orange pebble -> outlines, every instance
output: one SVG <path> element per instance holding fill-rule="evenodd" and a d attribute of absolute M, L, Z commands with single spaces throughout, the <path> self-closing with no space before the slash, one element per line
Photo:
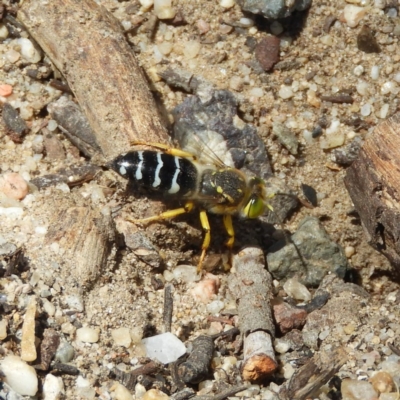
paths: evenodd
<path fill-rule="evenodd" d="M 6 97 L 10 96 L 13 92 L 13 87 L 11 85 L 7 84 L 0 84 L 0 96 L 5 97 Z"/>

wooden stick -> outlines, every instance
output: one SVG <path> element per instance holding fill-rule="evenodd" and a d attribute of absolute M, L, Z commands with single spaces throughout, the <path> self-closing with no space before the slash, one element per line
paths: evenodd
<path fill-rule="evenodd" d="M 105 9 L 92 0 L 25 0 L 18 14 L 18 18 L 64 76 L 75 95 L 93 130 L 103 154 L 107 160 L 128 150 L 132 141 L 145 141 L 167 143 L 168 136 L 159 116 L 153 99 L 141 70 L 123 34 L 118 21 Z"/>
<path fill-rule="evenodd" d="M 239 303 L 238 307 L 239 315 L 239 327 L 244 343 L 244 357 L 242 369 L 242 375 L 244 380 L 255 381 L 261 380 L 272 374 L 277 368 L 272 342 L 275 332 L 270 302 L 272 295 L 272 278 L 265 268 L 265 262 L 264 255 L 261 249 L 250 247 L 244 249 L 233 257 L 233 272 L 230 277 L 229 286 L 230 291 L 237 299 Z"/>
<path fill-rule="evenodd" d="M 387 257 L 399 271 L 400 267 L 400 192 L 399 188 L 400 176 L 400 112 L 376 127 L 372 135 L 366 140 L 358 158 L 347 171 L 345 183 L 368 237 L 368 242 Z"/>

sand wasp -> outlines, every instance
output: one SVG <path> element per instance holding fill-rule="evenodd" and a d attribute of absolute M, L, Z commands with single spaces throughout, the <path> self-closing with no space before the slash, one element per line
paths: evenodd
<path fill-rule="evenodd" d="M 155 216 L 143 219 L 131 220 L 133 222 L 145 223 L 173 218 L 179 215 L 190 212 L 196 207 L 200 209 L 200 220 L 204 235 L 202 251 L 198 265 L 198 271 L 201 271 L 202 265 L 211 240 L 210 229 L 207 212 L 222 215 L 225 228 L 229 237 L 226 244 L 230 250 L 234 243 L 234 230 L 231 216 L 236 215 L 242 218 L 256 218 L 263 214 L 267 208 L 272 209 L 268 202 L 272 195 L 267 195 L 265 183 L 262 179 L 255 177 L 249 177 L 240 170 L 226 165 L 203 143 L 201 154 L 205 153 L 208 155 L 202 157 L 183 150 L 156 143 L 137 142 L 133 145 L 146 145 L 154 148 L 156 150 L 133 150 L 119 156 L 112 161 L 110 165 L 117 173 L 138 185 L 144 188 L 186 201 L 183 207 L 167 211 Z"/>

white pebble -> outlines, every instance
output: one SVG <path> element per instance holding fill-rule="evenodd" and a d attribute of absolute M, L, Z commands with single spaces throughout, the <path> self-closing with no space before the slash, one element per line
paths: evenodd
<path fill-rule="evenodd" d="M 19 45 L 21 50 L 20 51 L 23 58 L 27 61 L 31 63 L 38 63 L 41 59 L 41 54 L 34 46 L 30 39 L 24 38 L 20 38 L 16 40 Z"/>
<path fill-rule="evenodd" d="M 141 11 L 147 11 L 153 6 L 154 2 L 154 0 L 139 0 L 139 2 L 141 6 Z"/>
<path fill-rule="evenodd" d="M 192 59 L 196 57 L 199 53 L 201 49 L 201 44 L 200 42 L 195 40 L 193 40 L 186 42 L 186 43 L 183 50 L 184 57 L 187 59 Z"/>
<path fill-rule="evenodd" d="M 344 7 L 344 11 L 343 15 L 346 23 L 349 27 L 353 28 L 357 26 L 361 20 L 365 15 L 367 11 L 367 8 L 360 7 L 352 5 L 347 5 Z"/>
<path fill-rule="evenodd" d="M 296 279 L 295 278 L 291 278 L 287 280 L 283 286 L 283 288 L 288 295 L 294 299 L 304 301 L 310 301 L 311 299 L 311 295 L 306 286 L 301 283 Z"/>
<path fill-rule="evenodd" d="M 289 379 L 291 378 L 295 371 L 293 366 L 289 363 L 287 363 L 282 367 L 284 378 L 288 380 Z"/>
<path fill-rule="evenodd" d="M 162 20 L 165 19 L 171 19 L 175 17 L 176 13 L 174 9 L 172 8 L 172 4 L 171 0 L 155 0 L 154 3 L 154 10 L 157 17 Z"/>
<path fill-rule="evenodd" d="M 115 399 L 118 400 L 133 400 L 134 398 L 130 392 L 129 390 L 119 383 L 115 383 L 112 388 L 113 389 L 110 389 L 114 391 Z"/>
<path fill-rule="evenodd" d="M 52 120 L 49 120 L 47 125 L 47 129 L 52 132 L 56 130 L 58 126 L 58 125 L 56 121 L 51 119 Z"/>
<path fill-rule="evenodd" d="M 13 355 L 9 355 L 0 362 L 0 366 L 2 371 L 5 376 L 4 381 L 16 392 L 21 395 L 35 396 L 38 390 L 38 380 L 36 372 L 34 368 L 30 366 L 25 362 L 18 357 Z"/>
<path fill-rule="evenodd" d="M 278 93 L 281 98 L 284 99 L 288 99 L 292 97 L 293 97 L 294 93 L 290 86 L 282 85 Z"/>
<path fill-rule="evenodd" d="M 396 94 L 399 92 L 399 88 L 396 82 L 392 81 L 388 81 L 383 84 L 381 88 L 381 93 L 385 95 L 386 94 L 393 93 L 391 94 Z"/>
<path fill-rule="evenodd" d="M 4 340 L 7 336 L 7 321 L 4 319 L 3 318 L 0 322 L 0 340 Z"/>
<path fill-rule="evenodd" d="M 235 0 L 220 0 L 220 6 L 227 9 L 232 8 L 235 4 Z"/>
<path fill-rule="evenodd" d="M 379 74 L 380 70 L 379 66 L 375 65 L 371 67 L 371 71 L 370 75 L 371 79 L 376 80 L 379 78 Z"/>
<path fill-rule="evenodd" d="M 59 400 L 64 389 L 64 387 L 63 382 L 61 377 L 57 377 L 51 374 L 47 374 L 43 385 L 43 399 L 46 400 Z"/>
<path fill-rule="evenodd" d="M 157 45 L 158 49 L 162 55 L 166 56 L 170 54 L 173 48 L 173 44 L 171 42 L 167 42 L 165 41 Z"/>
<path fill-rule="evenodd" d="M 341 384 L 341 391 L 344 399 L 361 400 L 373 400 L 378 398 L 377 394 L 370 383 L 365 381 L 359 381 L 355 379 L 344 379 Z"/>
<path fill-rule="evenodd" d="M 360 114 L 363 116 L 369 116 L 371 114 L 372 108 L 371 110 L 371 105 L 367 103 L 362 106 L 360 110 Z"/>
<path fill-rule="evenodd" d="M 0 24 L 0 41 L 2 41 L 6 39 L 8 37 L 9 33 L 8 29 L 7 28 L 4 24 Z"/>
<path fill-rule="evenodd" d="M 17 200 L 21 200 L 27 195 L 29 190 L 28 185 L 19 173 L 13 172 L 7 172 L 0 176 L 0 192 L 4 193 L 8 197 Z"/>
<path fill-rule="evenodd" d="M 130 332 L 128 328 L 120 327 L 122 328 L 118 328 L 111 331 L 111 335 L 116 345 L 123 346 L 127 348 L 131 345 L 132 340 L 130 334 Z"/>
<path fill-rule="evenodd" d="M 217 300 L 215 300 L 211 302 L 206 306 L 207 311 L 211 314 L 217 314 L 223 309 L 225 305 L 223 301 Z"/>
<path fill-rule="evenodd" d="M 44 310 L 50 317 L 55 315 L 55 307 L 48 299 L 44 298 L 42 300 L 42 305 Z"/>
<path fill-rule="evenodd" d="M 381 108 L 379 112 L 379 118 L 382 118 L 383 119 L 387 117 L 389 109 L 389 104 L 385 103 Z"/>
<path fill-rule="evenodd" d="M 355 248 L 352 246 L 346 246 L 344 250 L 345 250 L 345 254 L 347 258 L 351 258 L 355 253 Z"/>
<path fill-rule="evenodd" d="M 255 87 L 250 90 L 249 95 L 253 97 L 260 98 L 264 95 L 264 93 L 263 89 L 258 87 Z"/>
<path fill-rule="evenodd" d="M 170 397 L 168 395 L 161 391 L 157 389 L 150 389 L 150 390 L 146 392 L 142 398 L 142 400 L 168 400 Z"/>
<path fill-rule="evenodd" d="M 386 0 L 374 0 L 374 7 L 380 9 L 384 9 L 386 6 Z"/>
<path fill-rule="evenodd" d="M 331 124 L 330 125 L 326 130 L 326 134 L 329 135 L 330 135 L 337 132 L 340 126 L 340 120 L 332 120 Z"/>
<path fill-rule="evenodd" d="M 275 339 L 274 346 L 275 351 L 281 354 L 285 354 L 290 348 L 290 343 L 287 341 L 277 338 L 279 339 Z"/>
<path fill-rule="evenodd" d="M 167 364 L 175 361 L 184 354 L 186 353 L 186 348 L 182 341 L 175 336 L 171 333 L 167 332 L 162 334 L 143 339 L 142 343 L 144 346 L 146 351 L 147 357 L 158 360 L 162 363 Z"/>
<path fill-rule="evenodd" d="M 90 343 L 96 343 L 99 339 L 99 330 L 88 327 L 85 327 L 77 329 L 76 334 L 76 338 L 78 341 Z"/>
<path fill-rule="evenodd" d="M 197 269 L 195 266 L 187 265 L 178 265 L 172 272 L 174 277 L 178 282 L 181 281 L 186 283 L 193 282 L 199 280 L 199 276 L 197 273 Z"/>
<path fill-rule="evenodd" d="M 239 21 L 240 24 L 244 27 L 250 27 L 254 25 L 254 23 L 253 19 L 249 18 L 242 17 Z"/>
<path fill-rule="evenodd" d="M 368 95 L 369 89 L 369 84 L 366 82 L 362 80 L 361 80 L 357 82 L 356 88 L 357 92 L 362 96 Z"/>
<path fill-rule="evenodd" d="M 398 83 L 400 83 L 400 73 L 396 73 L 393 78 L 394 78 L 394 80 Z"/>
<path fill-rule="evenodd" d="M 360 65 L 359 65 L 357 66 L 353 69 L 353 71 L 354 75 L 359 76 L 361 76 L 364 72 L 364 67 Z"/>

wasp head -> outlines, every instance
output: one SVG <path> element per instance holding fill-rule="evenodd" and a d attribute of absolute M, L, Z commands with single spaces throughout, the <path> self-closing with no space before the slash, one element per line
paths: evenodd
<path fill-rule="evenodd" d="M 252 177 L 249 182 L 249 194 L 248 199 L 241 211 L 241 216 L 247 218 L 256 218 L 263 214 L 267 209 L 272 210 L 272 208 L 268 201 L 269 198 L 273 197 L 273 195 L 267 195 L 265 182 L 261 179 L 256 177 Z"/>

